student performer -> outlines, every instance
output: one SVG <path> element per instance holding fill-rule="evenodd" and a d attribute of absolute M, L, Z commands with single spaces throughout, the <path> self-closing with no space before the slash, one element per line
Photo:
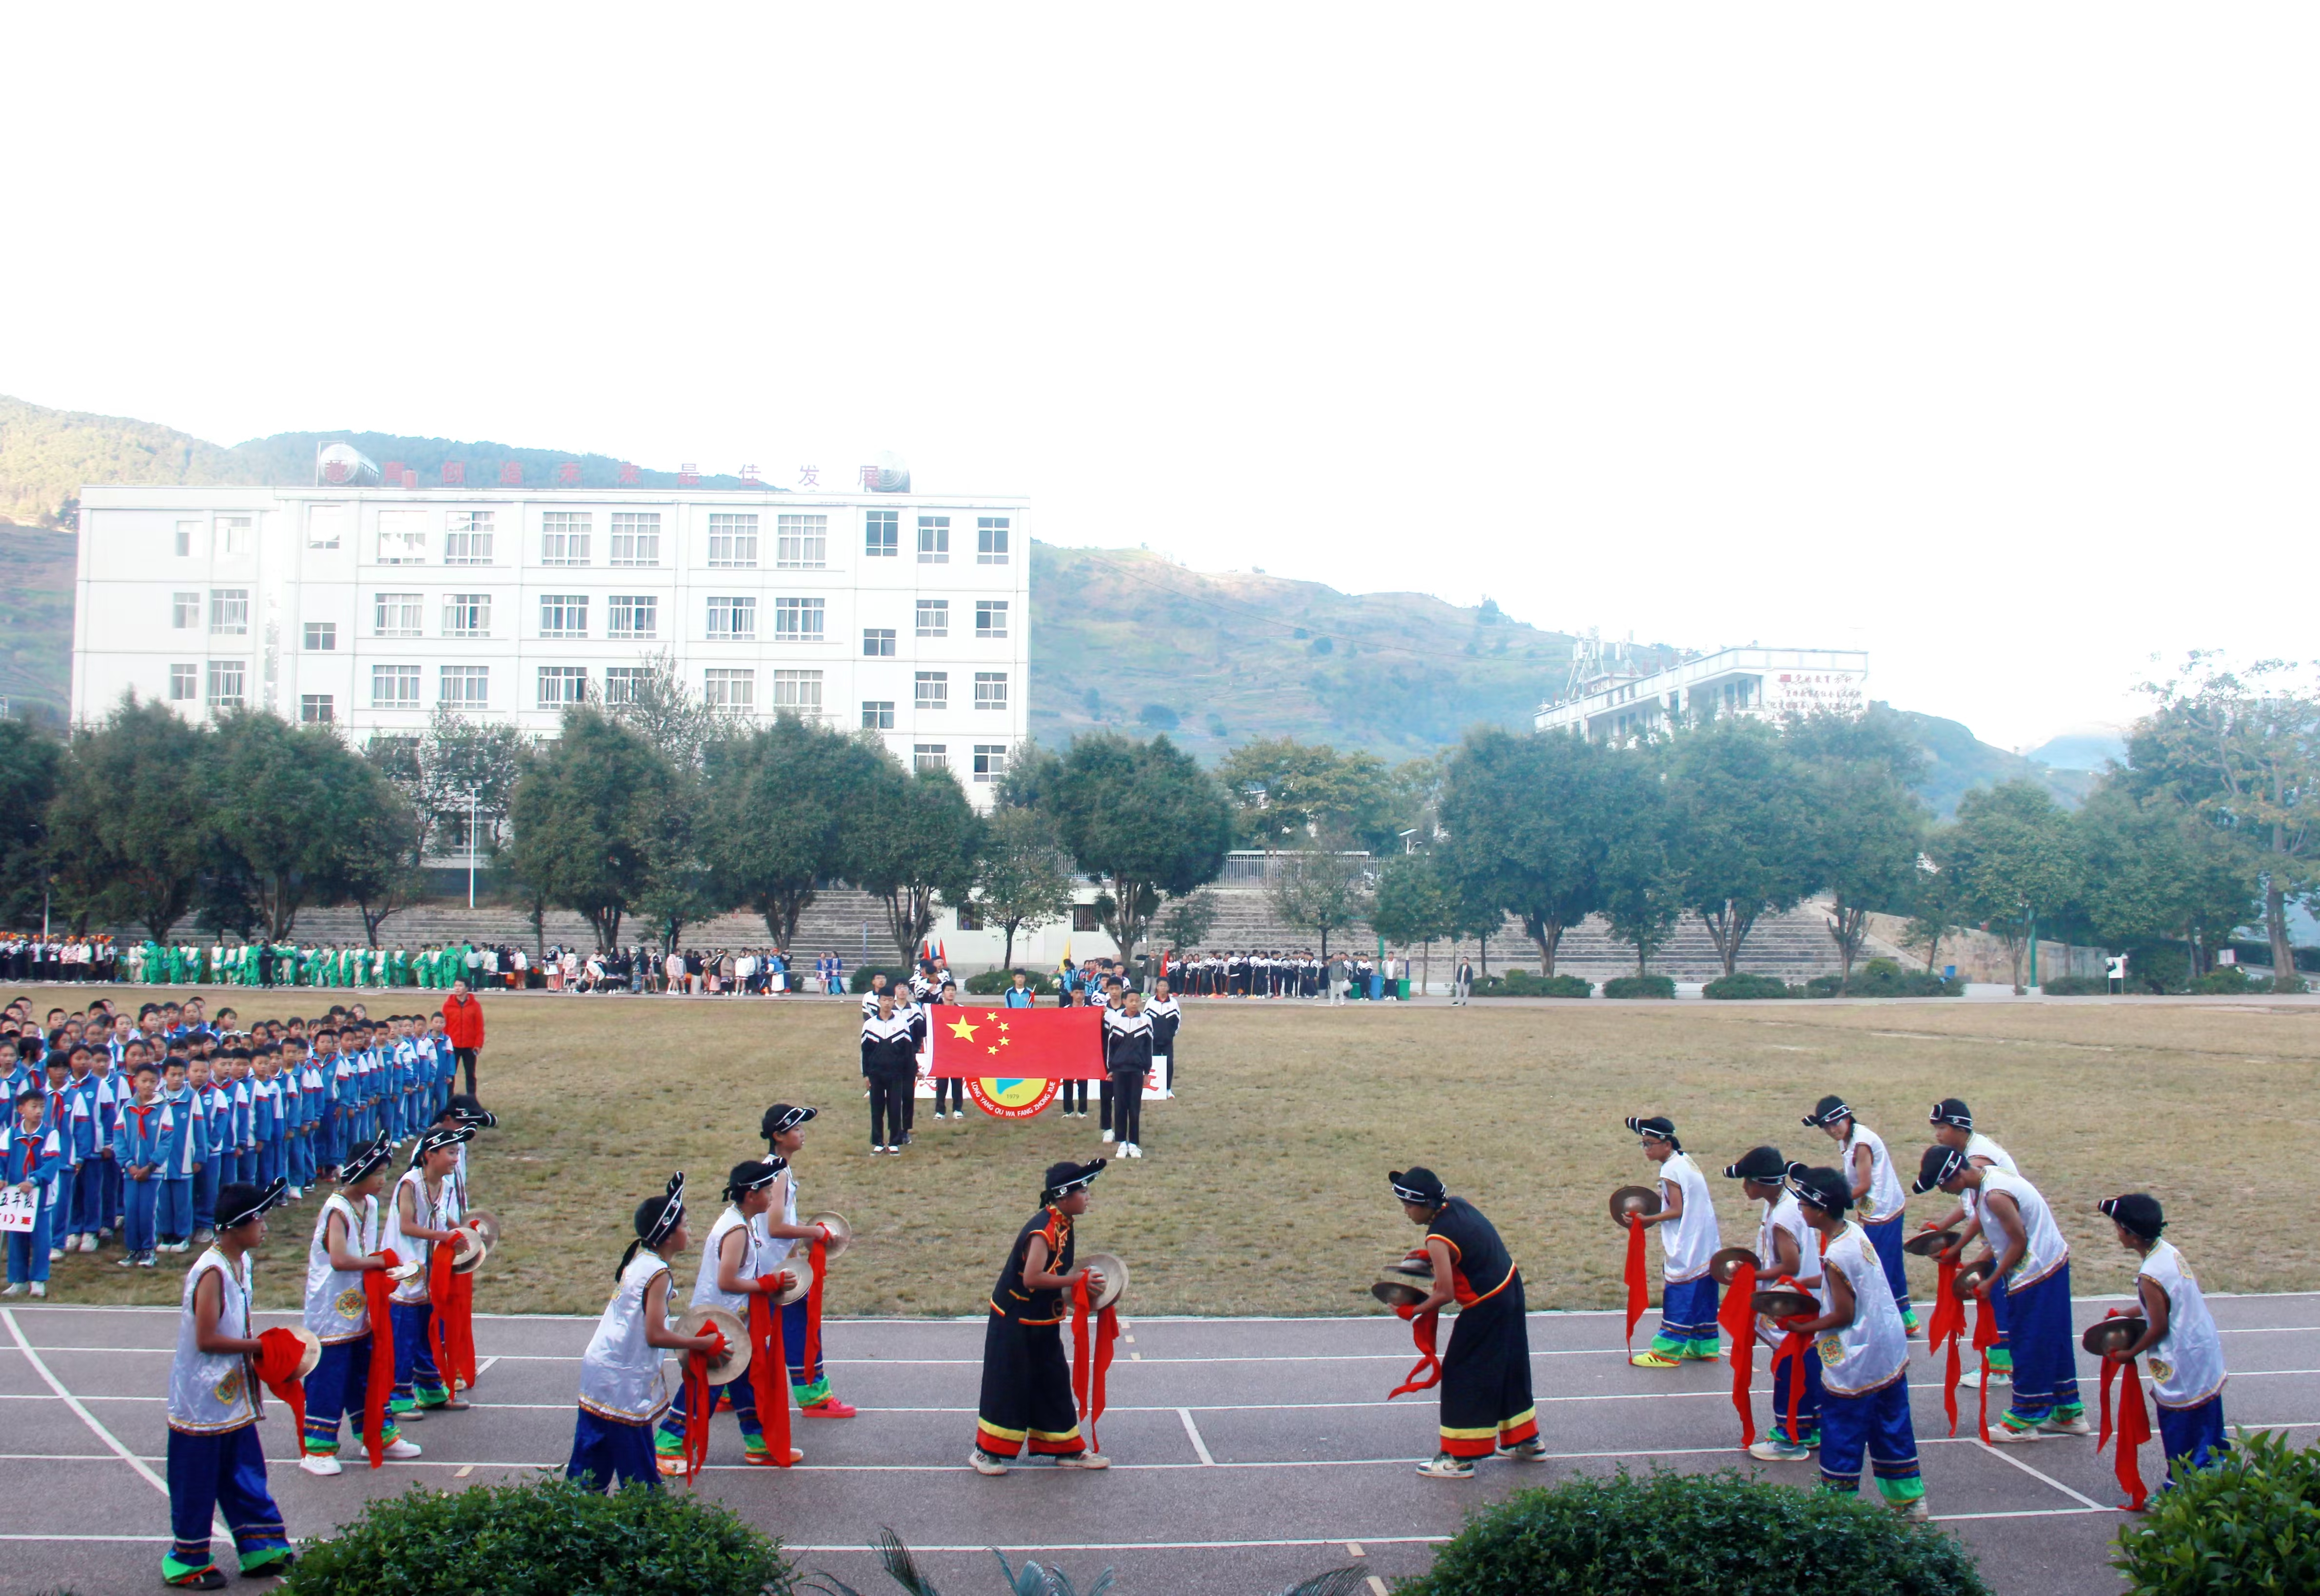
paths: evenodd
<path fill-rule="evenodd" d="M 1021 1227 L 990 1297 L 975 1441 L 968 1462 L 980 1474 L 1002 1475 L 1027 1446 L 1032 1455 L 1052 1456 L 1058 1468 L 1107 1469 L 1110 1459 L 1087 1449 L 1079 1428 L 1068 1360 L 1062 1344 L 1065 1292 L 1083 1278 L 1092 1297 L 1103 1287 L 1098 1272 L 1074 1266 L 1074 1221 L 1089 1210 L 1091 1183 L 1107 1166 L 1101 1157 L 1084 1165 L 1063 1160 L 1047 1167 L 1037 1212 Z"/>
<path fill-rule="evenodd" d="M 1787 1163 L 1777 1147 L 1759 1145 L 1725 1170 L 1726 1177 L 1741 1179 L 1745 1198 L 1764 1204 L 1755 1250 L 1762 1280 L 1791 1278 L 1807 1292 L 1818 1290 L 1820 1265 L 1818 1239 L 1805 1220 L 1797 1198 L 1786 1184 Z M 1794 1359 L 1773 1365 L 1772 1420 L 1767 1434 L 1749 1447 L 1752 1455 L 1763 1461 L 1802 1462 L 1818 1444 L 1822 1379 L 1818 1351 L 1808 1345 Z M 1776 1348 L 1783 1337 L 1772 1321 L 1759 1316 L 1755 1321 L 1759 1339 Z M 1796 1410 L 1793 1422 L 1790 1415 L 1792 1395 Z M 1792 1390 L 1800 1378 L 1803 1390 Z"/>
<path fill-rule="evenodd" d="M 342 1419 L 350 1418 L 358 1440 L 367 1436 L 375 1337 L 393 1334 L 392 1327 L 371 1323 L 366 1274 L 389 1267 L 380 1243 L 379 1194 L 394 1143 L 384 1135 L 349 1156 L 340 1174 L 339 1190 L 325 1199 L 310 1243 L 304 1299 L 304 1324 L 322 1343 L 321 1359 L 305 1381 L 306 1414 L 300 1468 L 310 1474 L 327 1478 L 343 1473 L 338 1455 Z M 395 1461 L 418 1458 L 422 1449 L 400 1436 L 394 1418 L 381 1400 L 383 1456 Z"/>
<path fill-rule="evenodd" d="M 1475 1459 L 1495 1455 L 1529 1463 L 1543 1459 L 1532 1393 L 1523 1288 L 1519 1273 L 1492 1224 L 1467 1200 L 1448 1195 L 1441 1179 L 1424 1166 L 1389 1174 L 1390 1183 L 1409 1221 L 1426 1229 L 1425 1247 L 1433 1265 L 1433 1291 L 1402 1315 L 1410 1319 L 1436 1310 L 1455 1301 L 1459 1306 L 1440 1376 L 1439 1452 L 1416 1472 L 1434 1479 L 1471 1479 Z"/>
<path fill-rule="evenodd" d="M 776 1292 L 784 1277 L 778 1266 L 768 1266 L 765 1258 L 764 1219 L 771 1206 L 775 1183 L 788 1166 L 778 1157 L 767 1161 L 749 1160 L 732 1167 L 723 1193 L 729 1204 L 708 1232 L 690 1305 L 724 1308 L 748 1325 L 750 1292 L 766 1293 L 760 1279 L 775 1281 Z M 711 1389 L 709 1400 L 711 1414 L 720 1406 L 730 1406 L 742 1436 L 747 1464 L 769 1467 L 778 1463 L 764 1435 L 754 1384 L 746 1374 Z M 688 1412 L 686 1391 L 681 1387 L 654 1439 L 662 1474 L 674 1474 L 683 1470 L 684 1433 Z M 803 1452 L 792 1448 L 788 1462 L 802 1462 Z"/>
<path fill-rule="evenodd" d="M 1650 1347 L 1629 1357 L 1635 1366 L 1661 1369 L 1673 1368 L 1682 1360 L 1714 1361 L 1720 1354 L 1717 1315 L 1718 1288 L 1708 1267 L 1721 1241 L 1710 1192 L 1700 1170 L 1682 1151 L 1672 1120 L 1663 1116 L 1627 1119 L 1626 1127 L 1638 1137 L 1644 1155 L 1659 1166 L 1658 1190 L 1663 1205 L 1656 1215 L 1631 1214 L 1628 1222 L 1659 1228 L 1663 1249 L 1663 1323 Z"/>
<path fill-rule="evenodd" d="M 2131 1345 L 2107 1354 L 2109 1360 L 2125 1364 L 2147 1354 L 2160 1433 L 2172 1485 L 2179 1463 L 2184 1469 L 2207 1468 L 2230 1450 L 2223 1414 L 2222 1392 L 2227 1378 L 2219 1334 L 2195 1275 L 2177 1247 L 2161 1237 L 2166 1222 L 2160 1202 L 2147 1193 L 2131 1193 L 2103 1201 L 2098 1211 L 2112 1220 L 2121 1246 L 2141 1260 L 2135 1286 L 2147 1328 Z"/>
<path fill-rule="evenodd" d="M 1935 1105 L 1928 1119 L 1933 1137 L 1937 1144 L 1959 1150 L 1980 1167 L 1997 1167 L 2012 1175 L 2021 1173 L 2008 1152 L 1991 1138 L 1976 1129 L 1970 1106 L 1961 1099 L 1945 1098 Z M 1996 1323 L 1996 1341 L 1983 1350 L 1992 1387 L 2010 1383 L 2011 1359 L 2005 1295 L 2002 1289 L 1992 1292 L 1989 1299 Z M 1921 1230 L 1959 1229 L 1960 1240 L 1954 1245 L 1959 1255 L 1982 1234 L 1976 1191 L 1962 1192 L 1958 1206 L 1940 1220 L 1924 1222 Z M 1962 1374 L 1960 1384 L 1978 1388 L 1983 1381 L 1982 1365 L 1979 1359 Z"/>
<path fill-rule="evenodd" d="M 827 1227 L 799 1222 L 797 1160 L 805 1144 L 807 1124 L 819 1116 L 817 1108 L 778 1102 L 770 1106 L 761 1119 L 761 1133 L 767 1146 L 767 1159 L 784 1165 L 775 1184 L 775 1198 L 761 1223 L 766 1268 L 779 1267 L 800 1244 L 829 1237 Z M 802 1417 L 820 1419 L 851 1419 L 858 1409 L 833 1395 L 821 1356 L 820 1326 L 811 1324 L 812 1303 L 809 1294 L 782 1308 L 784 1342 L 793 1397 Z M 812 1331 L 811 1360 L 808 1359 L 810 1325 Z"/>
<path fill-rule="evenodd" d="M 1920 1328 L 1909 1298 L 1901 1229 L 1908 1199 L 1885 1143 L 1876 1133 L 1860 1125 L 1844 1099 L 1834 1094 L 1821 1097 L 1812 1113 L 1803 1117 L 1804 1126 L 1819 1128 L 1839 1145 L 1862 1226 L 1880 1260 L 1907 1332 L 1914 1335 Z"/>

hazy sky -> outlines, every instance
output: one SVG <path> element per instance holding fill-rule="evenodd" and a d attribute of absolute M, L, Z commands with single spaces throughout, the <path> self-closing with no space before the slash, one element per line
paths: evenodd
<path fill-rule="evenodd" d="M 648 464 L 839 476 L 882 448 L 904 453 L 921 489 L 1027 492 L 1048 541 L 1151 545 L 1201 568 L 1262 567 L 1356 590 L 1420 588 L 1548 625 L 1668 640 L 1868 647 L 1876 696 L 1959 718 L 2008 746 L 2130 714 L 2152 652 L 2305 653 L 2314 585 L 2315 32 L 2311 6 L 1202 6 L 763 7 L 12 8 L 0 391 L 50 404 L 144 416 L 226 443 L 286 429 L 358 427 L 608 451 Z"/>

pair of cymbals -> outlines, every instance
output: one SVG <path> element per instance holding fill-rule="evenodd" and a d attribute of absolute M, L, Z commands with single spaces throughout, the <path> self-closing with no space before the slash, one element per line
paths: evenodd
<path fill-rule="evenodd" d="M 1905 1239 L 1903 1244 L 1904 1250 L 1914 1256 L 1940 1258 L 1962 1244 L 1962 1233 L 1954 1230 L 1936 1229 L 1921 1231 Z"/>
<path fill-rule="evenodd" d="M 455 1255 L 451 1269 L 455 1274 L 472 1274 L 489 1254 L 491 1243 L 481 1230 L 463 1226 L 456 1230 Z"/>
<path fill-rule="evenodd" d="M 2098 1357 L 2115 1352 L 2123 1352 L 2147 1330 L 2147 1319 L 2134 1314 L 2122 1314 L 2095 1321 L 2082 1335 L 2081 1347 L 2087 1352 Z"/>
<path fill-rule="evenodd" d="M 1751 1309 L 1756 1314 L 1777 1320 L 1816 1312 L 1819 1307 L 1817 1299 L 1808 1293 L 1786 1288 L 1769 1288 L 1757 1291 L 1751 1299 Z"/>
<path fill-rule="evenodd" d="M 1996 1274 L 1996 1259 L 1988 1258 L 1958 1269 L 1953 1282 L 1953 1293 L 1962 1300 L 1972 1298 Z"/>
<path fill-rule="evenodd" d="M 474 1229 L 482 1235 L 489 1247 L 495 1248 L 499 1244 L 502 1234 L 502 1223 L 496 1215 L 487 1211 L 477 1210 L 468 1213 L 459 1221 L 463 1227 Z"/>
<path fill-rule="evenodd" d="M 675 1328 L 678 1335 L 693 1337 L 704 1334 L 707 1327 L 713 1326 L 724 1336 L 726 1349 L 724 1356 L 708 1364 L 705 1374 L 712 1385 L 720 1385 L 740 1377 L 748 1368 L 752 1348 L 741 1318 L 730 1310 L 709 1303 L 689 1308 L 678 1319 Z"/>
<path fill-rule="evenodd" d="M 1731 1285 L 1744 1265 L 1760 1266 L 1756 1254 L 1751 1249 L 1744 1247 L 1730 1247 L 1720 1250 L 1710 1257 L 1707 1272 L 1720 1288 Z"/>
<path fill-rule="evenodd" d="M 1129 1277 L 1128 1268 L 1123 1260 L 1115 1255 L 1099 1253 L 1078 1261 L 1082 1267 L 1094 1271 L 1101 1278 L 1101 1289 L 1090 1298 L 1090 1309 L 1099 1310 L 1118 1302 L 1124 1294 Z"/>
<path fill-rule="evenodd" d="M 1618 1188 L 1610 1195 L 1609 1207 L 1611 1220 L 1625 1229 L 1631 1215 L 1653 1216 L 1661 1213 L 1663 1204 L 1655 1188 L 1631 1185 Z"/>
<path fill-rule="evenodd" d="M 804 1223 L 825 1227 L 829 1232 L 824 1253 L 825 1258 L 834 1258 L 844 1253 L 851 1244 L 852 1233 L 850 1225 L 843 1216 L 834 1211 L 825 1211 L 810 1216 Z"/>
<path fill-rule="evenodd" d="M 323 1347 L 316 1335 L 304 1327 L 287 1327 L 300 1338 L 304 1348 L 299 1364 L 291 1377 L 301 1381 L 318 1365 Z"/>
<path fill-rule="evenodd" d="M 810 1256 L 802 1249 L 793 1250 L 776 1268 L 788 1277 L 788 1283 L 780 1292 L 770 1296 L 769 1300 L 775 1307 L 784 1307 L 804 1299 L 811 1292 L 815 1276 Z"/>
<path fill-rule="evenodd" d="M 1370 1291 L 1376 1299 L 1391 1307 L 1412 1306 L 1432 1295 L 1434 1283 L 1434 1270 L 1430 1256 L 1421 1248 L 1406 1256 L 1401 1260 L 1382 1269 Z"/>

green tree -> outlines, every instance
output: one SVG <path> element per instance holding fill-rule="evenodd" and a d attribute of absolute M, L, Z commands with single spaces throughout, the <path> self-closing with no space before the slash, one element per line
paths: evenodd
<path fill-rule="evenodd" d="M 784 714 L 769 725 L 723 743 L 711 760 L 702 792 L 701 844 L 719 902 L 747 904 L 763 918 L 773 944 L 786 950 L 794 939 L 799 918 L 814 901 L 820 882 L 840 875 L 846 862 L 845 820 L 856 799 L 875 778 L 884 757 L 880 749 L 856 738 Z"/>
<path fill-rule="evenodd" d="M 204 773 L 217 798 L 211 820 L 222 881 L 217 893 L 223 904 L 247 903 L 269 940 L 286 939 L 302 908 L 337 900 L 349 885 L 353 846 L 375 837 L 403 803 L 379 772 L 348 748 L 331 725 L 292 725 L 263 711 L 242 711 L 222 717 L 206 742 Z"/>
<path fill-rule="evenodd" d="M 341 823 L 338 887 L 343 896 L 356 904 L 363 920 L 367 945 L 377 948 L 383 921 L 424 897 L 425 877 L 418 864 L 418 818 L 404 796 L 380 774 L 374 772 L 372 791 Z"/>
<path fill-rule="evenodd" d="M 1457 907 L 1452 889 L 1445 878 L 1440 858 L 1429 852 L 1396 855 L 1385 860 L 1378 873 L 1368 916 L 1373 930 L 1389 943 L 1405 947 L 1416 942 L 1422 948 L 1420 993 L 1430 978 L 1430 947 L 1433 940 L 1455 936 L 1457 929 Z"/>
<path fill-rule="evenodd" d="M 2180 939 L 2189 946 L 2190 973 L 2201 974 L 2211 968 L 2214 954 L 2257 910 L 2261 884 L 2257 860 L 2204 814 L 2158 791 L 2138 801 L 2130 780 L 2107 779 L 2082 808 L 2075 821 L 2084 860 L 2080 893 L 2084 916 L 2093 934 L 2113 948 Z"/>
<path fill-rule="evenodd" d="M 1609 826 L 1600 867 L 1602 912 L 1614 939 L 1630 944 L 1636 951 L 1638 975 L 1647 975 L 1651 956 L 1667 943 L 1687 898 L 1682 873 L 1669 847 L 1669 797 L 1656 769 L 1655 749 L 1620 750 L 1609 767 L 1601 795 L 1607 812 L 1618 818 Z"/>
<path fill-rule="evenodd" d="M 1285 852 L 1268 862 L 1271 873 L 1266 888 L 1267 901 L 1283 924 L 1317 935 L 1323 957 L 1328 955 L 1331 932 L 1362 923 L 1368 909 L 1370 894 L 1366 857 L 1316 848 Z"/>
<path fill-rule="evenodd" d="M 512 724 L 483 721 L 439 703 L 424 732 L 418 735 L 376 734 L 365 747 L 364 756 L 403 797 L 412 814 L 412 864 L 422 864 L 448 830 L 467 839 L 472 822 L 472 844 L 477 857 L 490 857 L 501 843 L 527 739 Z M 468 842 L 462 840 L 458 850 L 466 853 Z"/>
<path fill-rule="evenodd" d="M 676 775 L 642 734 L 613 721 L 594 706 L 580 705 L 566 710 L 557 739 L 528 755 L 512 798 L 512 839 L 502 857 L 518 881 L 541 901 L 584 915 L 594 929 L 600 949 L 614 948 L 624 918 L 653 886 L 651 827 L 665 810 Z"/>
<path fill-rule="evenodd" d="M 1065 757 L 1047 801 L 1064 843 L 1082 872 L 1106 881 L 1111 903 L 1109 926 L 1123 961 L 1130 959 L 1164 894 L 1185 894 L 1216 878 L 1231 843 L 1233 821 L 1229 803 L 1219 783 L 1164 736 L 1139 744 L 1112 732 L 1074 739 Z"/>
<path fill-rule="evenodd" d="M 1681 884 L 1680 902 L 1705 924 L 1727 976 L 1734 974 L 1746 938 L 1761 915 L 1787 911 L 1820 884 L 1810 840 L 1813 812 L 1803 772 L 1772 728 L 1761 721 L 1726 717 L 1685 731 L 1672 739 L 1665 752 L 1667 848 Z"/>
<path fill-rule="evenodd" d="M 1904 734 L 1897 716 L 1874 710 L 1861 718 L 1826 712 L 1791 721 L 1784 730 L 1784 743 L 1802 768 L 1808 809 L 1802 833 L 1814 883 L 1830 894 L 1828 929 L 1843 964 L 1842 990 L 1857 963 L 1872 911 L 1906 911 L 1919 884 L 1919 861 L 1929 816 L 1913 793 L 1926 766 L 1924 755 Z"/>
<path fill-rule="evenodd" d="M 153 939 L 163 943 L 193 907 L 203 872 L 211 864 L 213 794 L 204 760 L 205 734 L 160 703 L 140 703 L 131 694 L 100 725 L 75 737 L 68 749 L 48 825 L 48 857 L 58 891 L 76 925 L 118 917 L 140 921 Z"/>
<path fill-rule="evenodd" d="M 1341 754 L 1327 744 L 1306 744 L 1283 737 L 1254 740 L 1233 750 L 1217 767 L 1216 775 L 1235 803 L 1240 833 L 1250 847 L 1298 849 L 1310 846 L 1309 839 L 1324 834 L 1351 838 L 1357 846 L 1382 853 L 1399 830 L 1396 775 L 1375 756 L 1362 752 Z"/>
<path fill-rule="evenodd" d="M 1203 889 L 1167 899 L 1153 925 L 1155 935 L 1166 947 L 1177 949 L 1197 949 L 1203 944 L 1217 919 L 1221 906 L 1214 892 Z"/>
<path fill-rule="evenodd" d="M 875 777 L 865 784 L 845 823 L 846 878 L 883 902 L 893 942 L 904 964 L 912 961 L 933 925 L 938 902 L 968 902 L 982 843 L 982 825 L 954 775 L 945 768 L 905 773 L 894 760 L 885 758 Z"/>
<path fill-rule="evenodd" d="M 2023 989 L 2025 960 L 2039 912 L 2070 903 L 2079 885 L 2079 867 L 2070 817 L 2044 788 L 2025 779 L 1971 791 L 1960 800 L 1957 821 L 1947 836 L 1948 868 L 1955 872 L 1958 898 L 1969 916 L 1984 923 L 2007 947 L 2015 988 Z"/>
<path fill-rule="evenodd" d="M 1502 913 L 1514 914 L 1539 953 L 1544 975 L 1552 976 L 1561 937 L 1607 902 L 1600 868 L 1618 819 L 1611 804 L 1613 760 L 1630 757 L 1562 732 L 1518 734 L 1487 728 L 1470 734 L 1445 767 L 1440 807 L 1442 824 L 1451 839 L 1457 899 L 1475 911 L 1464 917 L 1471 922 L 1486 915 L 1493 929 Z"/>
<path fill-rule="evenodd" d="M 974 902 L 981 918 L 1000 925 L 1005 936 L 1002 968 L 1012 969 L 1012 946 L 1019 930 L 1037 928 L 1067 914 L 1073 897 L 1074 877 L 1049 816 L 1036 809 L 1001 806 L 986 821 L 982 857 L 974 875 Z"/>
<path fill-rule="evenodd" d="M 1064 767 L 1061 757 L 1029 739 L 1013 748 L 995 797 L 998 808 L 1053 808 L 1052 799 L 1063 778 Z"/>
<path fill-rule="evenodd" d="M 59 739 L 22 718 L 0 721 L 0 924 L 23 924 L 35 919 L 41 905 L 47 866 L 43 853 L 50 809 L 59 790 L 65 749 Z"/>

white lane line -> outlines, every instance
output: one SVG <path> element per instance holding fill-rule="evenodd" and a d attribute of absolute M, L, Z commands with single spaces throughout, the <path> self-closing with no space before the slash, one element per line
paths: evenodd
<path fill-rule="evenodd" d="M 0 1310 L 0 1318 L 36 1373 L 111 1452 L 133 1468 L 143 1479 L 167 1498 L 168 1490 L 166 1481 L 140 1457 L 131 1452 L 55 1376 L 25 1336 L 12 1310 Z"/>
<path fill-rule="evenodd" d="M 1055 1544 L 1001 1547 L 1029 1551 L 1131 1552 L 1147 1550 L 1192 1550 L 1326 1546 L 1340 1546 L 1348 1537 L 1172 1542 Z M 1363 1544 L 1419 1545 L 1441 1544 L 1450 1537 L 1440 1535 L 1389 1537 L 1358 1536 Z M 786 1550 L 811 1553 L 872 1553 L 879 1549 L 866 1545 L 805 1545 L 784 1543 Z M 945 1546 L 911 1546 L 913 1553 L 983 1553 L 990 1549 L 990 1542 Z"/>
<path fill-rule="evenodd" d="M 497 1355 L 482 1359 L 476 1365 L 476 1375 L 478 1379 L 496 1363 L 503 1360 Z"/>
<path fill-rule="evenodd" d="M 2067 1516 L 2087 1516 L 2090 1513 L 2123 1513 L 2123 1509 L 2098 1508 L 2095 1509 L 2073 1508 L 2068 1509 L 2011 1510 L 1933 1515 L 1932 1522 L 1952 1522 L 1971 1520 L 2020 1519 Z"/>
<path fill-rule="evenodd" d="M 2080 1503 L 2086 1508 L 2100 1511 L 2107 1511 L 2112 1510 L 2034 1467 L 2020 1458 L 1996 1446 L 1981 1442 L 1978 1437 L 1969 1437 L 1975 1446 Z"/>
<path fill-rule="evenodd" d="M 1205 1465 L 1214 1466 L 1215 1463 L 1194 1420 L 1192 1410 L 1188 1408 L 1179 1407 L 1176 1410 L 1185 1432 L 1201 1463 Z"/>

